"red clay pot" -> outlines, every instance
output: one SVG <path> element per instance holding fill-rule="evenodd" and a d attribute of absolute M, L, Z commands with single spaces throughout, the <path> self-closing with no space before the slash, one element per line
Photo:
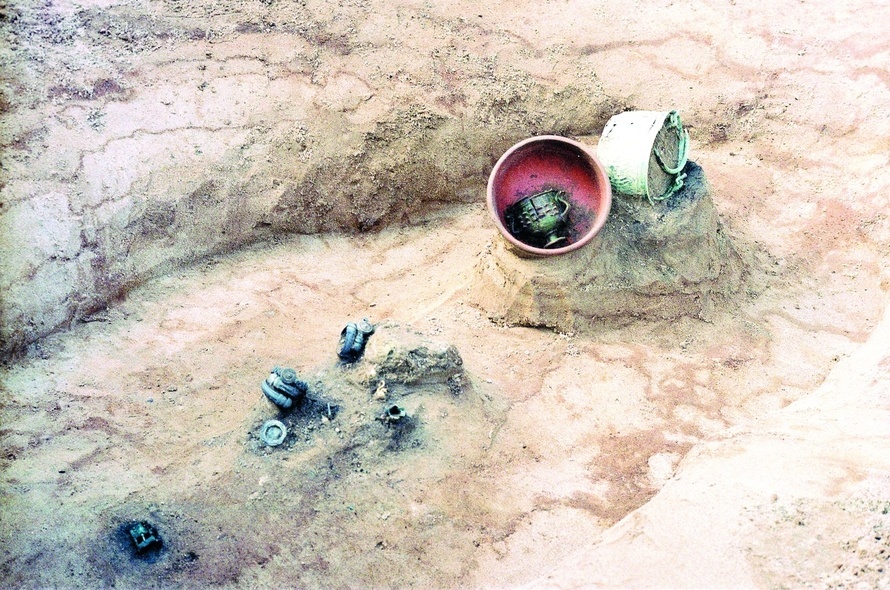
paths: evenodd
<path fill-rule="evenodd" d="M 498 160 L 489 177 L 487 192 L 487 202 L 490 214 L 503 237 L 517 249 L 539 256 L 554 256 L 573 251 L 589 243 L 605 224 L 612 202 L 611 186 L 606 171 L 592 151 L 579 142 L 560 136 L 546 135 L 529 138 L 514 145 Z M 524 197 L 550 189 L 565 191 L 571 204 L 567 225 L 567 239 L 564 246 L 546 249 L 527 244 L 511 234 L 506 225 L 505 210 Z"/>

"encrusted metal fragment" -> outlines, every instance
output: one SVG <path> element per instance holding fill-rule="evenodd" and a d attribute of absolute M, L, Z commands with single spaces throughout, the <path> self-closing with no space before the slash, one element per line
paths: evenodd
<path fill-rule="evenodd" d="M 394 424 L 407 417 L 405 409 L 397 405 L 391 405 L 385 409 L 380 418 L 384 423 Z"/>

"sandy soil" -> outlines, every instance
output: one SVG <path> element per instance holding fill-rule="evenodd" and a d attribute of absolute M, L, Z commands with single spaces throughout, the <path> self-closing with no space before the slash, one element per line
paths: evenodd
<path fill-rule="evenodd" d="M 152 283 L 106 314 L 42 344 L 45 359 L 34 358 L 7 373 L 8 400 L 5 405 L 4 534 L 8 540 L 5 573 L 14 585 L 54 585 L 63 577 L 78 583 L 135 586 L 148 575 L 161 586 L 240 583 L 246 586 L 512 586 L 537 577 L 573 547 L 595 538 L 650 499 L 671 478 L 678 463 L 698 443 L 726 438 L 727 427 L 749 424 L 816 389 L 833 365 L 865 341 L 880 311 L 880 299 L 856 298 L 858 306 L 831 312 L 850 293 L 826 283 L 812 299 L 814 278 L 799 271 L 740 309 L 727 310 L 712 322 L 645 323 L 587 338 L 541 330 L 499 327 L 462 301 L 478 255 L 494 237 L 479 206 L 415 227 L 364 237 L 306 237 L 255 248 Z M 359 427 L 373 423 L 377 408 L 368 391 L 353 399 L 336 390 L 336 342 L 342 323 L 366 315 L 403 324 L 458 347 L 465 362 L 467 387 L 458 399 L 443 389 L 422 388 L 408 396 L 412 413 L 422 406 L 425 428 L 417 446 L 391 453 L 355 435 Z M 259 382 L 274 363 L 295 366 L 306 379 L 321 382 L 345 410 L 328 425 L 317 419 L 301 447 L 285 452 L 257 452 L 256 428 L 276 412 L 259 391 Z M 169 554 L 153 565 L 130 559 L 117 536 L 121 523 L 149 518 L 165 533 Z M 799 502 L 791 485 L 784 502 Z"/>
<path fill-rule="evenodd" d="M 710 317 L 599 326 L 584 335 L 495 324 L 467 300 L 481 260 L 499 239 L 482 206 L 485 165 L 467 177 L 465 203 L 395 214 L 374 233 L 274 236 L 169 273 L 129 292 L 126 298 L 33 345 L 28 356 L 3 367 L 0 576 L 7 587 L 584 587 L 886 587 L 890 528 L 887 405 L 890 320 L 884 311 L 888 297 L 890 102 L 886 5 L 864 1 L 755 3 L 526 3 L 430 6 L 401 2 L 396 10 L 340 2 L 334 13 L 349 23 L 373 13 L 368 31 L 399 31 L 407 52 L 422 52 L 449 42 L 514 64 L 543 78 L 594 72 L 600 94 L 614 105 L 680 106 L 693 136 L 692 156 L 708 174 L 717 210 L 749 269 L 744 288 Z M 380 404 L 360 383 L 361 364 L 350 372 L 336 364 L 336 342 L 344 322 L 365 317 L 402 326 L 458 347 L 465 371 L 459 393 L 438 383 L 406 388 L 392 394 L 420 421 L 408 444 L 391 446 L 375 420 Z M 266 450 L 256 442 L 256 428 L 275 413 L 258 386 L 275 364 L 291 366 L 341 409 L 334 419 L 306 415 L 297 442 L 288 449 Z M 215 50 L 274 52 L 283 42 L 256 22 L 271 3 L 220 3 L 230 28 L 219 28 Z M 149 559 L 134 558 L 121 534 L 125 523 L 145 519 L 157 524 L 166 548 Z M 358 99 L 370 121 L 391 107 L 392 94 L 361 102 L 362 93 L 342 81 L 345 89 L 329 86 L 328 100 Z M 115 61 L 109 48 L 94 56 L 77 46 L 84 67 Z M 394 59 L 395 44 L 384 53 L 354 47 L 353 58 Z M 183 7 L 172 1 L 153 8 L 172 19 Z M 595 145 L 593 123 L 573 135 Z M 190 18 L 221 18 L 189 7 Z M 511 97 L 504 94 L 498 108 L 510 113 Z M 181 41 L 202 53 L 203 40 Z M 337 36 L 313 41 L 330 49 Z"/>

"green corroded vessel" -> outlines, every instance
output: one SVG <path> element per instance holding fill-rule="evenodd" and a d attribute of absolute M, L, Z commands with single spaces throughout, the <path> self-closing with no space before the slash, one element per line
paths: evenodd
<path fill-rule="evenodd" d="M 627 111 L 614 116 L 606 124 L 597 147 L 597 154 L 602 164 L 606 167 L 613 191 L 621 194 L 645 196 L 652 203 L 665 200 L 682 188 L 687 174 L 683 172 L 688 160 L 689 134 L 683 127 L 681 117 L 677 111 L 662 112 L 650 111 Z"/>
<path fill-rule="evenodd" d="M 566 229 L 566 222 L 570 206 L 565 191 L 550 189 L 523 198 L 506 209 L 505 216 L 509 230 L 516 238 L 526 243 L 546 248 L 550 248 L 560 244 L 567 240 Z"/>

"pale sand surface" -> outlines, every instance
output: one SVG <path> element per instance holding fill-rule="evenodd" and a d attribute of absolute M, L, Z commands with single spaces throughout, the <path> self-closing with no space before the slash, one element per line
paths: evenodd
<path fill-rule="evenodd" d="M 652 2 L 298 3 L 232 2 L 92 2 L 22 3 L 17 50 L 3 49 L 9 110 L 4 114 L 3 327 L 17 338 L 80 317 L 69 330 L 48 336 L 3 369 L 0 477 L 0 579 L 5 587 L 543 587 L 712 588 L 887 587 L 890 546 L 890 320 L 887 316 L 890 184 L 889 7 L 882 2 Z M 482 205 L 486 175 L 500 152 L 525 134 L 560 131 L 593 145 L 605 116 L 628 107 L 681 110 L 693 139 L 691 157 L 705 169 L 725 229 L 751 268 L 743 290 L 708 317 L 600 327 L 585 335 L 494 324 L 467 299 L 480 259 L 499 239 Z M 275 453 L 259 450 L 251 433 L 274 413 L 258 386 L 274 364 L 291 365 L 308 378 L 340 385 L 334 351 L 342 325 L 365 316 L 408 327 L 458 347 L 467 379 L 461 397 L 429 385 L 402 398 L 424 420 L 415 446 L 390 453 L 364 436 L 378 406 L 332 385 L 327 393 L 345 402 L 336 420 L 307 427 L 299 447 Z M 115 528 L 132 519 L 151 519 L 165 537 L 167 550 L 155 564 L 129 558 Z M 311 182 L 324 187 L 334 213 L 328 220 L 300 198 Z M 113 292 L 102 277 L 138 285 L 101 312 L 86 311 Z M 414 198 L 405 170 L 435 203 Z M 377 179 L 349 185 L 353 168 Z"/>

